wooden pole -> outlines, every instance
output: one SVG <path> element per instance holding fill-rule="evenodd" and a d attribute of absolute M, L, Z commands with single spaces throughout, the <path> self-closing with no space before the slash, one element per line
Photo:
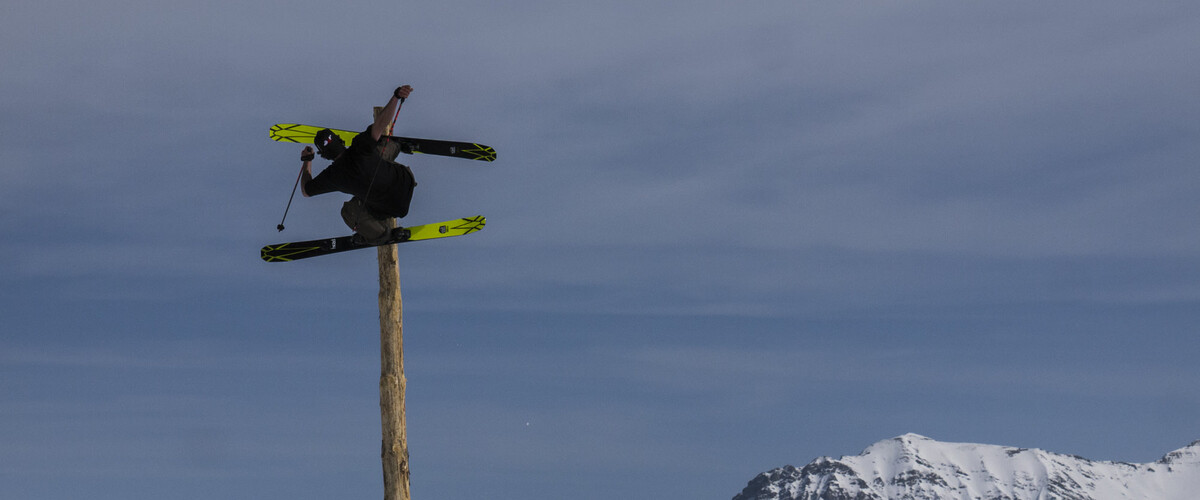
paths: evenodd
<path fill-rule="evenodd" d="M 381 454 L 384 484 L 384 500 L 410 500 L 409 458 L 406 431 L 406 412 L 405 403 L 406 379 L 404 375 L 402 309 L 398 267 L 397 245 L 385 245 L 377 248 L 380 286 L 379 296 L 381 351 L 380 401 L 382 429 L 382 450 Z M 391 228 L 396 226 L 395 219 L 389 219 Z M 375 113 L 379 114 L 380 108 L 375 108 Z M 380 151 L 386 156 L 391 152 Z"/>
<path fill-rule="evenodd" d="M 397 249 L 394 244 L 378 247 L 380 282 L 379 298 L 381 335 L 381 354 L 380 402 L 382 425 L 382 460 L 384 479 L 384 500 L 410 500 L 409 470 L 406 428 L 406 412 L 405 403 L 406 379 L 404 374 L 402 341 L 403 337 L 402 309 L 397 258 Z"/>

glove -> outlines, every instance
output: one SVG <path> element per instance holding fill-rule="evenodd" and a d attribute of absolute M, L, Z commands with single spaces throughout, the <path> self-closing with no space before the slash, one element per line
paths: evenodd
<path fill-rule="evenodd" d="M 307 147 L 302 151 L 301 160 L 307 162 L 313 161 L 315 157 L 315 153 L 311 147 Z"/>

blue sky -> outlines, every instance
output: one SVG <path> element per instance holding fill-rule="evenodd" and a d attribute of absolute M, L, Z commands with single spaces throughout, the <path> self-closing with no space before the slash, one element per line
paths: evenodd
<path fill-rule="evenodd" d="M 365 498 L 380 495 L 376 254 L 366 251 L 285 264 L 263 264 L 257 250 L 265 244 L 343 234 L 337 194 L 294 201 L 284 233 L 275 232 L 298 168 L 299 147 L 268 141 L 270 124 L 295 121 L 357 130 L 400 83 L 416 87 L 396 122 L 398 135 L 482 141 L 500 153 L 494 164 L 405 156 L 420 184 L 404 225 L 486 214 L 490 224 L 474 236 L 400 246 L 413 495 L 417 498 L 729 498 L 764 469 L 859 452 L 873 442 L 913 431 L 940 440 L 1032 447 L 1104 460 L 1148 462 L 1200 438 L 1196 324 L 1200 324 L 1200 190 L 1199 7 L 1187 3 L 1001 2 L 543 2 L 178 2 L 49 0 L 0 8 L 0 148 L 7 154 L 0 181 L 0 498 Z"/>

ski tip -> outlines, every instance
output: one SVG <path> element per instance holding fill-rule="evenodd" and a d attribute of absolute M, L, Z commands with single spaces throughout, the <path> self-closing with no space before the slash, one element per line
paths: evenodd
<path fill-rule="evenodd" d="M 463 152 L 467 154 L 473 155 L 473 159 L 488 162 L 492 162 L 496 160 L 497 154 L 494 148 L 485 145 L 475 144 L 475 149 L 471 150 L 464 150 Z"/>
<path fill-rule="evenodd" d="M 443 223 L 438 227 L 438 231 L 443 234 L 451 233 L 458 234 L 468 234 L 482 230 L 486 224 L 486 217 L 481 215 L 470 217 L 465 217 L 456 221 L 450 221 Z"/>
<path fill-rule="evenodd" d="M 302 133 L 298 134 L 294 129 L 302 126 L 297 124 L 275 124 L 269 128 L 269 135 L 270 139 L 279 142 L 299 143 L 304 136 Z"/>
<path fill-rule="evenodd" d="M 260 249 L 260 257 L 263 261 L 268 262 L 277 262 L 284 261 L 286 260 L 278 258 L 273 254 L 274 250 L 273 246 L 265 246 Z"/>

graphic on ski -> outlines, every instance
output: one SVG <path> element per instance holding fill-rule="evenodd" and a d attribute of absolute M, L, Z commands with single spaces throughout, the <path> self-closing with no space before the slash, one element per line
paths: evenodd
<path fill-rule="evenodd" d="M 359 249 L 398 243 L 450 237 L 468 234 L 482 230 L 486 224 L 486 217 L 476 216 L 431 224 L 393 229 L 393 239 L 382 243 L 373 244 L 365 242 L 356 235 L 297 242 L 284 243 L 264 246 L 261 250 L 261 258 L 267 262 L 285 262 Z"/>
<path fill-rule="evenodd" d="M 417 153 L 477 160 L 490 162 L 496 160 L 496 153 L 494 149 L 488 146 L 469 142 L 451 141 L 389 136 L 389 139 L 398 143 L 402 152 L 409 154 Z M 280 142 L 291 142 L 303 144 L 312 144 L 317 132 L 326 128 L 316 126 L 296 124 L 275 124 L 270 129 L 270 139 Z M 358 132 L 335 129 L 330 129 L 350 145 Z"/>

